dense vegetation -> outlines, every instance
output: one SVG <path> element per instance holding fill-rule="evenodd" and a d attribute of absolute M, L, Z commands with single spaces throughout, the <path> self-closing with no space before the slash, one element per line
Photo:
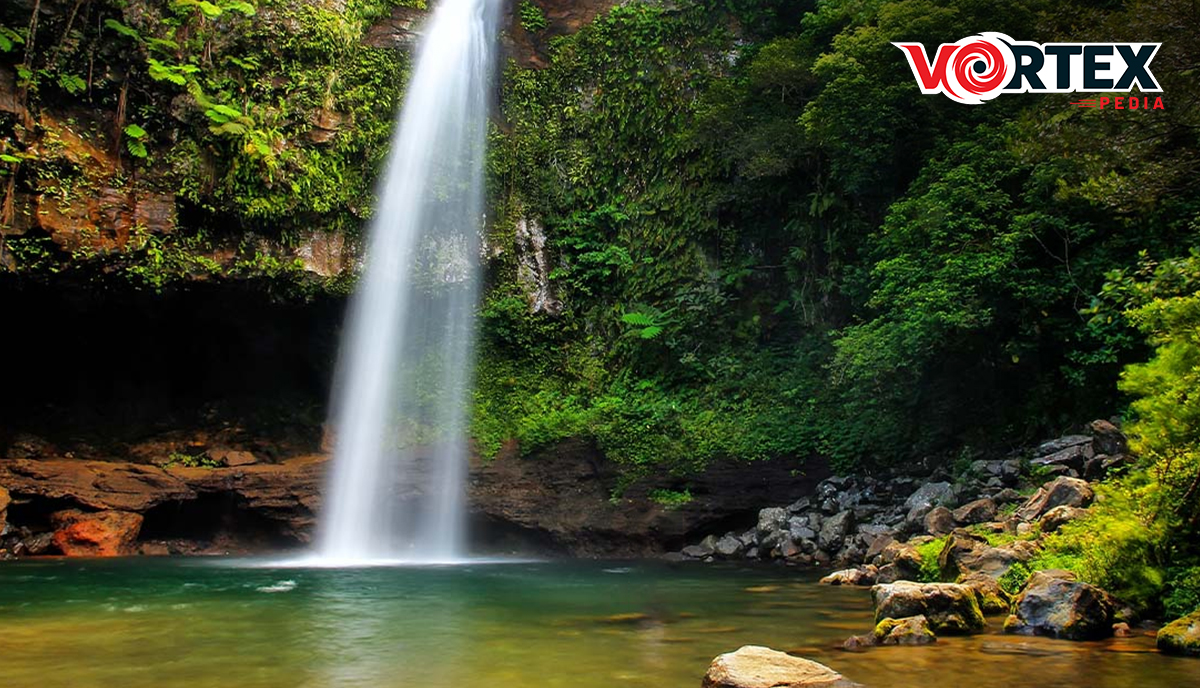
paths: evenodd
<path fill-rule="evenodd" d="M 1194 84 L 1195 38 L 1180 28 L 1195 10 L 1186 3 L 1087 4 L 918 2 L 692 4 L 677 12 L 647 5 L 626 5 L 554 46 L 549 69 L 510 70 L 505 81 L 504 112 L 510 130 L 495 137 L 493 172 L 506 231 L 519 216 L 545 223 L 558 265 L 551 277 L 566 306 L 563 315 L 528 314 L 513 275 L 499 269 L 484 312 L 489 354 L 482 371 L 480 435 L 490 443 L 514 432 L 527 447 L 584 431 L 628 465 L 695 466 L 714 456 L 828 455 L 847 468 L 865 461 L 890 461 L 965 445 L 968 451 L 1005 451 L 1024 441 L 1121 408 L 1115 381 L 1121 365 L 1147 355 L 1140 338 L 1104 289 L 1108 272 L 1132 267 L 1140 250 L 1157 259 L 1183 254 L 1197 239 Z M 1037 40 L 1111 38 L 1153 33 L 1166 43 L 1156 64 L 1170 104 L 1163 111 L 1130 113 L 1074 109 L 1066 96 L 1005 97 L 976 108 L 920 95 L 892 40 L 950 41 L 986 29 Z"/>
<path fill-rule="evenodd" d="M 492 204 L 474 435 L 485 455 L 512 437 L 528 452 L 570 436 L 589 436 L 633 478 L 652 470 L 687 474 L 715 458 L 830 457 L 842 471 L 931 455 L 955 457 L 1004 452 L 1091 418 L 1125 411 L 1142 464 L 1112 484 L 1093 517 L 1053 537 L 1049 555 L 1133 599 L 1165 595 L 1172 613 L 1196 604 L 1195 536 L 1200 525 L 1200 378 L 1200 230 L 1200 41 L 1198 7 L 1188 0 L 1086 2 L 946 0 L 686 0 L 675 4 L 625 3 L 572 35 L 549 39 L 547 19 L 535 1 L 514 4 L 514 24 L 545 49 L 546 69 L 507 65 L 489 162 Z M 0 112 L 0 159 L 5 165 L 4 225 L 13 224 L 18 190 L 67 201 L 105 186 L 170 192 L 181 205 L 179 232 L 138 235 L 120 253 L 61 253 L 35 231 L 0 238 L 0 263 L 35 276 L 94 265 L 156 289 L 199 276 L 289 276 L 295 267 L 260 248 L 256 236 L 293 244 L 306 228 L 355 233 L 371 207 L 370 193 L 403 79 L 404 55 L 362 43 L 370 23 L 408 0 L 348 0 L 341 11 L 303 0 L 95 0 L 83 4 L 45 1 L 59 10 L 39 17 L 22 2 L 0 10 L 0 61 L 13 67 L 29 110 L 64 112 L 117 160 L 100 173 L 64 155 L 61 132 L 45 120 Z M 1076 109 L 1069 95 L 1009 95 L 973 108 L 920 92 L 893 41 L 950 42 L 980 31 L 999 31 L 1027 41 L 1151 40 L 1164 42 L 1153 68 L 1164 89 L 1162 111 Z M 520 222 L 546 228 L 550 272 L 544 276 L 560 307 L 532 310 L 514 229 Z M 233 242 L 238 261 L 218 263 L 208 256 L 220 242 Z"/>

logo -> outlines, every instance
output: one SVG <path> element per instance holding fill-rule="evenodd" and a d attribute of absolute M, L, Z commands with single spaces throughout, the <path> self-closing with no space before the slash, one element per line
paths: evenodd
<path fill-rule="evenodd" d="M 1002 33 L 984 32 L 953 43 L 940 45 L 931 60 L 922 43 L 894 43 L 905 55 L 923 94 L 941 93 L 961 104 L 979 104 L 1005 93 L 1128 92 L 1136 86 L 1141 92 L 1162 92 L 1150 69 L 1150 64 L 1162 43 L 1037 43 L 1015 40 Z"/>

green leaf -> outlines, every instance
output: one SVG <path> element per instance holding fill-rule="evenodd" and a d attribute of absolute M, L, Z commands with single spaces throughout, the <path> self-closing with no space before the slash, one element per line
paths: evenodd
<path fill-rule="evenodd" d="M 20 163 L 21 159 L 15 156 L 7 154 L 0 154 L 0 161 L 7 163 Z"/>
<path fill-rule="evenodd" d="M 82 92 L 87 89 L 87 83 L 80 77 L 76 75 L 67 73 L 60 73 L 57 80 L 58 85 L 72 95 Z"/>
<path fill-rule="evenodd" d="M 126 146 L 130 154 L 138 158 L 144 159 L 148 157 L 148 150 L 142 141 L 130 138 L 126 140 Z"/>
<path fill-rule="evenodd" d="M 647 340 L 655 338 L 663 332 L 663 328 L 659 326 L 650 326 L 643 329 L 639 332 L 639 337 L 642 339 Z"/>
<path fill-rule="evenodd" d="M 238 109 L 222 104 L 214 104 L 212 110 L 222 115 L 228 119 L 236 119 L 242 117 L 243 113 Z"/>
<path fill-rule="evenodd" d="M 197 5 L 203 14 L 207 17 L 211 19 L 219 17 L 223 12 L 222 8 L 206 0 L 201 0 Z"/>
<path fill-rule="evenodd" d="M 654 319 L 645 313 L 635 312 L 628 312 L 622 315 L 621 320 L 625 323 L 633 326 L 644 327 L 653 326 L 655 323 Z"/>
<path fill-rule="evenodd" d="M 17 32 L 7 27 L 0 26 L 0 51 L 7 52 L 11 50 L 16 46 L 25 42 L 23 36 Z"/>
<path fill-rule="evenodd" d="M 140 42 L 143 40 L 139 32 L 132 28 L 124 24 L 113 19 L 105 19 L 104 26 L 120 34 Z"/>
<path fill-rule="evenodd" d="M 247 16 L 254 16 L 256 13 L 256 8 L 252 3 L 241 0 L 222 0 L 219 5 L 226 10 L 235 11 Z"/>
<path fill-rule="evenodd" d="M 174 52 L 179 50 L 179 44 L 172 40 L 156 38 L 153 37 L 146 40 L 147 47 L 164 52 Z"/>
<path fill-rule="evenodd" d="M 123 130 L 126 135 L 136 139 L 139 139 L 145 137 L 147 133 L 143 128 L 136 124 L 129 124 Z"/>

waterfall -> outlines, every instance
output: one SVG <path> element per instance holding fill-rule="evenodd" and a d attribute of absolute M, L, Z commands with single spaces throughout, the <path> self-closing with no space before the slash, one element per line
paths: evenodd
<path fill-rule="evenodd" d="M 318 534 L 317 552 L 325 562 L 350 564 L 384 560 L 445 563 L 463 557 L 466 459 L 466 410 L 472 375 L 478 281 L 479 238 L 483 222 L 483 168 L 498 0 L 440 0 L 425 26 L 398 121 L 375 215 L 371 223 L 363 276 L 346 318 L 332 401 L 333 457 Z"/>

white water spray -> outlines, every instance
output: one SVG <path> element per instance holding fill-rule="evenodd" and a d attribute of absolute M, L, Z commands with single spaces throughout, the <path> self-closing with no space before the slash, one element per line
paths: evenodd
<path fill-rule="evenodd" d="M 318 556 L 327 562 L 352 564 L 392 560 L 446 563 L 463 557 L 466 448 L 465 410 L 472 374 L 479 234 L 483 223 L 482 176 L 498 0 L 441 0 L 425 27 L 393 141 L 377 211 L 371 226 L 365 272 L 350 309 L 342 344 L 333 402 L 334 456 L 317 543 Z"/>

